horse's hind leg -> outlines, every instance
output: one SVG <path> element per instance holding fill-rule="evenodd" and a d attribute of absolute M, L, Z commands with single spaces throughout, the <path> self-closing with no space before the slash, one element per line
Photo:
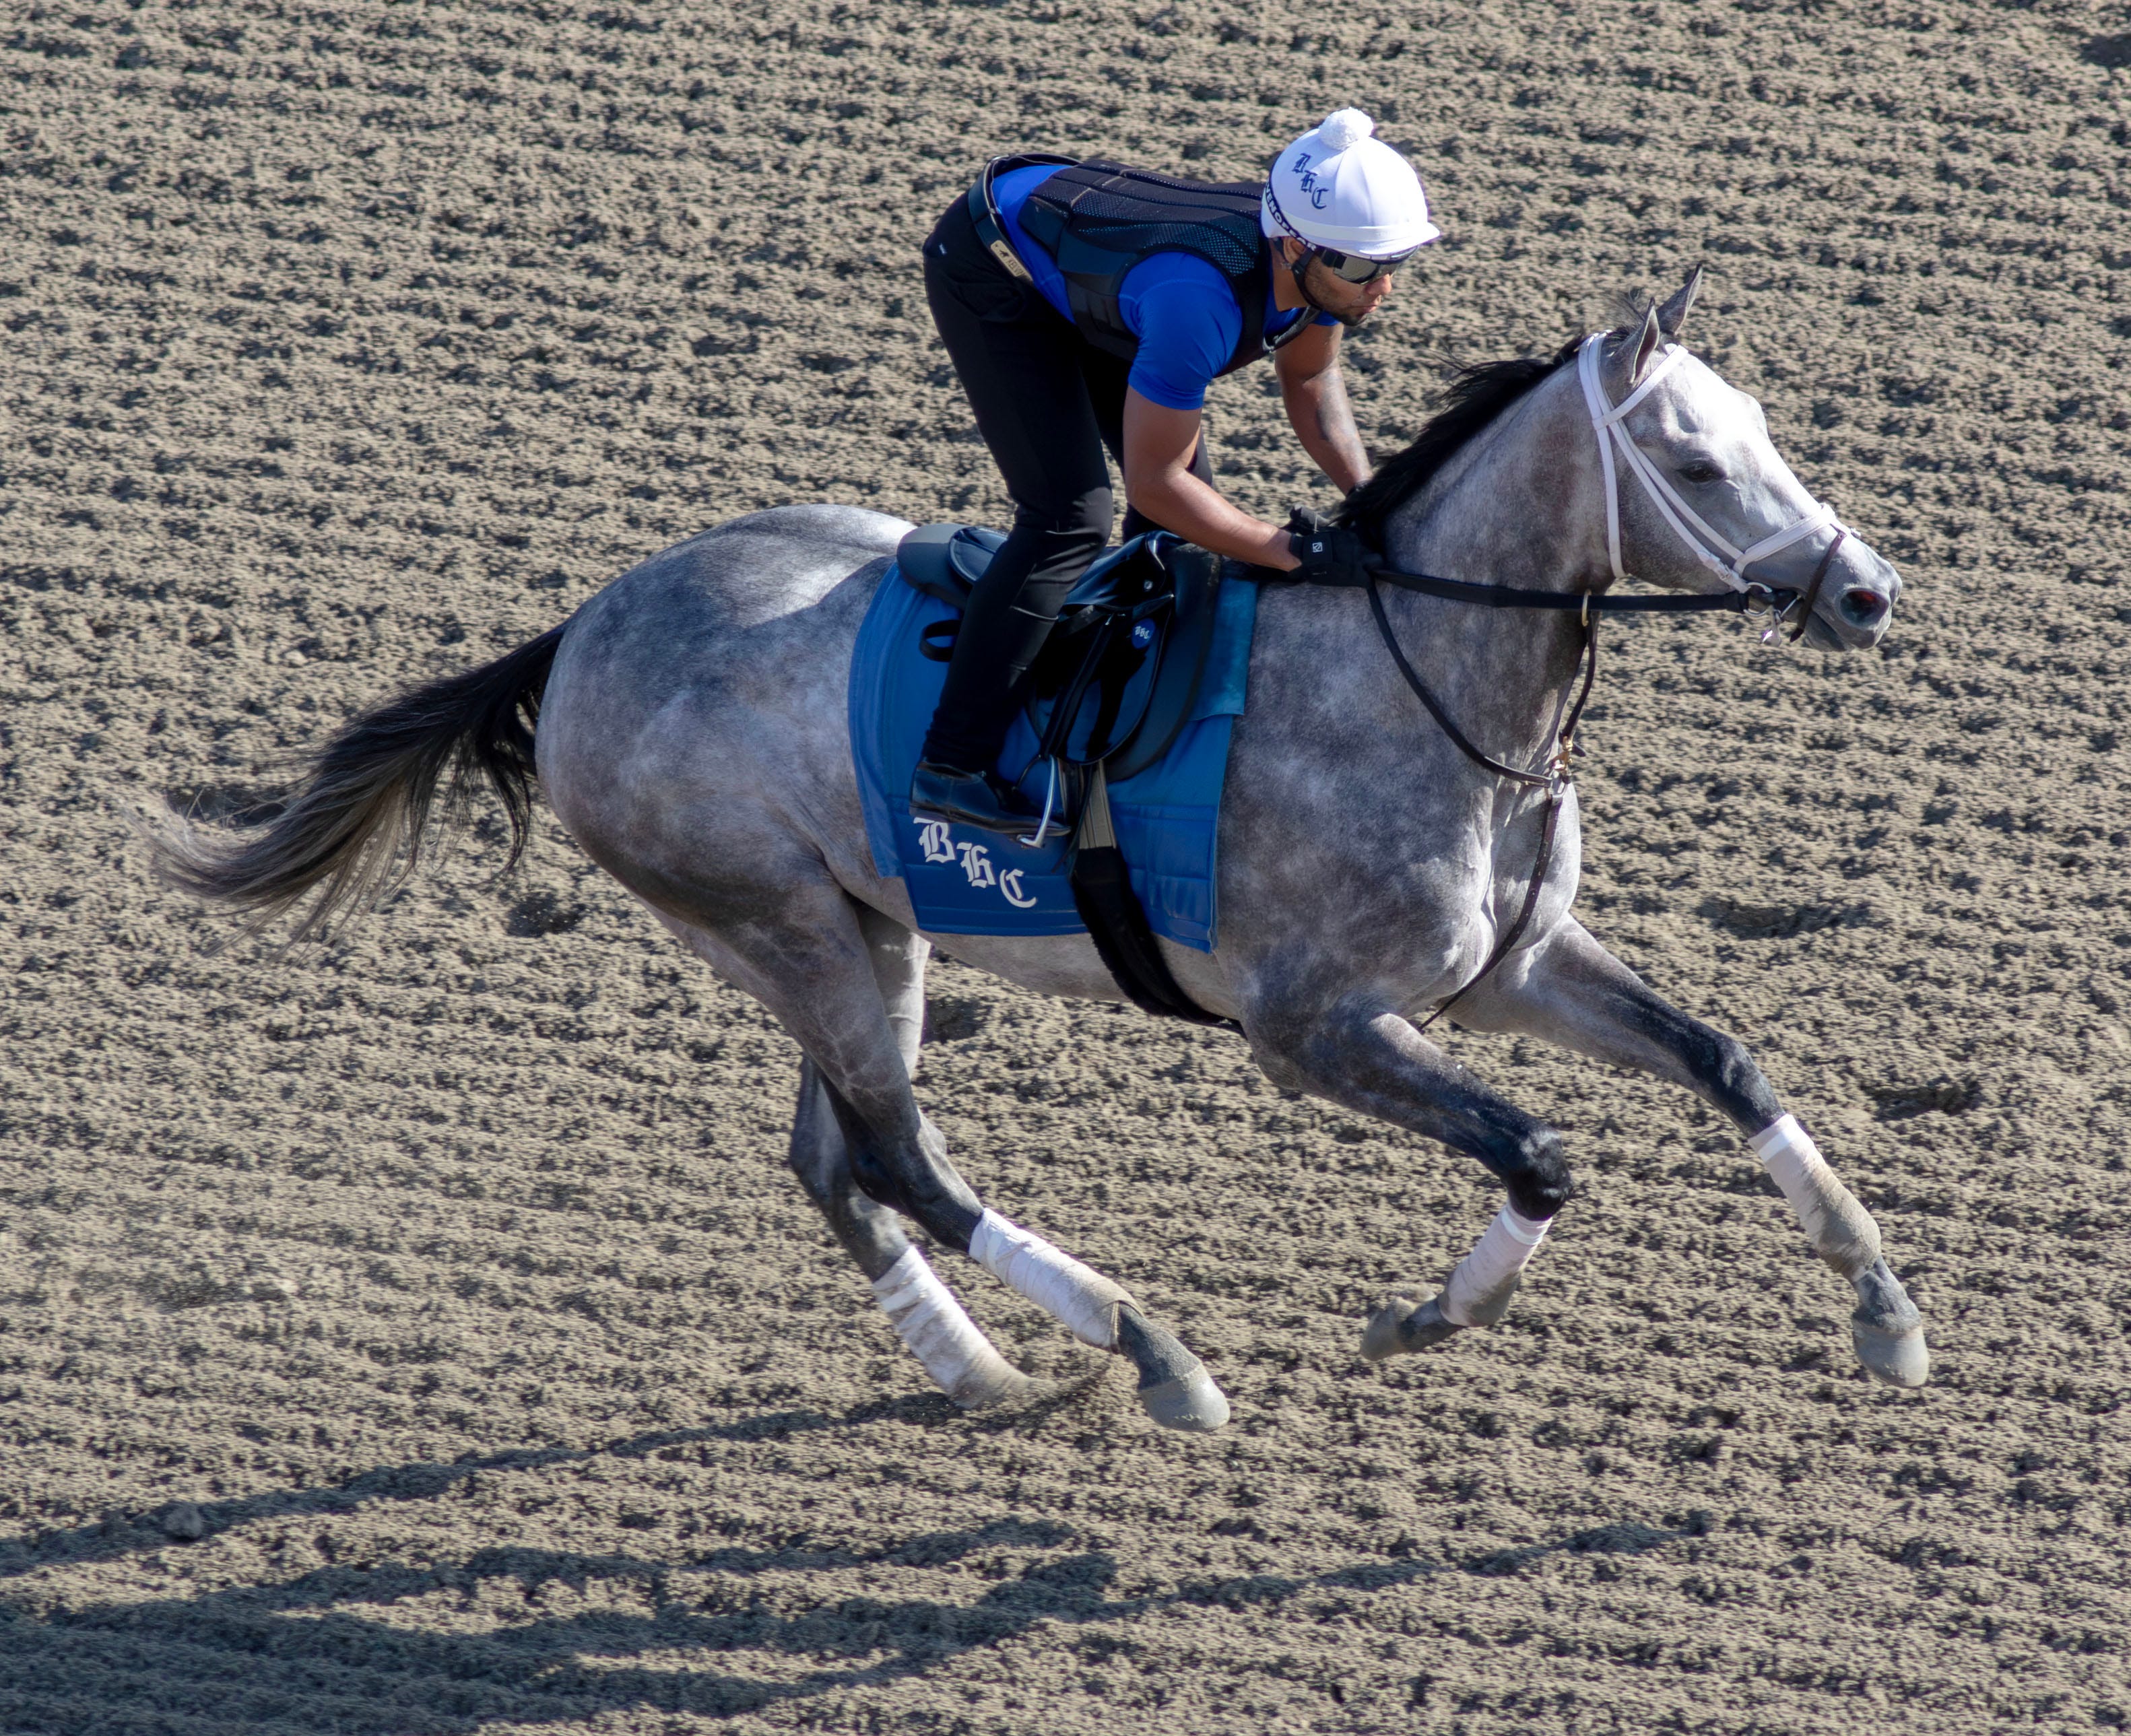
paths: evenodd
<path fill-rule="evenodd" d="M 922 1251 L 907 1239 L 895 1213 L 864 1196 L 853 1177 L 849 1150 L 828 1087 L 813 1062 L 804 1059 L 789 1154 L 793 1170 L 840 1243 L 858 1265 L 901 1341 L 948 1397 L 964 1409 L 979 1409 L 1020 1395 L 1037 1384 L 1006 1362 L 933 1270 Z"/>
<path fill-rule="evenodd" d="M 902 1341 L 946 1394 L 965 1409 L 981 1408 L 1022 1394 L 1037 1385 L 1005 1361 L 933 1271 L 923 1252 L 909 1241 L 895 1212 L 869 1198 L 856 1185 L 846 1141 L 829 1088 L 812 1059 L 804 1059 L 789 1154 L 792 1169 L 843 1246 L 859 1265 Z M 860 916 L 877 985 L 907 1074 L 914 1074 L 924 1021 L 923 977 L 929 947 L 922 939 L 869 911 Z"/>
<path fill-rule="evenodd" d="M 1734 1121 L 1794 1210 L 1816 1253 L 1855 1287 L 1860 1303 L 1851 1318 L 1859 1358 L 1875 1377 L 1902 1387 L 1923 1384 L 1929 1366 L 1920 1315 L 1883 1256 L 1875 1222 L 1822 1160 L 1812 1140 L 1782 1104 L 1750 1055 L 1736 1040 L 1685 1015 L 1658 996 L 1572 920 L 1565 920 L 1539 945 L 1461 1003 L 1458 1018 L 1474 1029 L 1511 1031 L 1540 1037 L 1614 1065 L 1635 1068 L 1688 1087 Z"/>
<path fill-rule="evenodd" d="M 1034 1385 L 998 1354 L 907 1236 L 895 1213 L 865 1196 L 853 1177 L 850 1151 L 829 1087 L 813 1059 L 804 1055 L 788 1158 L 790 1168 L 838 1241 L 863 1272 L 898 1337 L 951 1400 L 965 1409 L 982 1408 L 1018 1395 Z M 923 1024 L 923 971 L 928 948 L 920 938 L 868 912 L 864 932 L 879 997 L 906 1075 L 914 1070 Z M 654 909 L 663 925 L 692 951 L 721 969 L 723 954 L 718 943 L 703 930 Z"/>
<path fill-rule="evenodd" d="M 872 946 L 856 907 L 831 882 L 787 884 L 774 911 L 757 907 L 726 932 L 711 921 L 678 925 L 693 949 L 727 979 L 755 997 L 787 1027 L 810 1059 L 844 1139 L 853 1180 L 869 1199 L 914 1219 L 942 1245 L 965 1251 L 986 1270 L 1066 1325 L 1083 1342 L 1127 1356 L 1138 1368 L 1140 1400 L 1157 1423 L 1188 1430 L 1218 1428 L 1227 1420 L 1228 1406 L 1201 1365 L 1169 1332 L 1149 1322 L 1123 1289 L 984 1207 L 949 1161 L 943 1137 L 917 1107 L 902 1044 L 875 975 Z M 906 1035 L 912 1008 L 900 1001 Z"/>

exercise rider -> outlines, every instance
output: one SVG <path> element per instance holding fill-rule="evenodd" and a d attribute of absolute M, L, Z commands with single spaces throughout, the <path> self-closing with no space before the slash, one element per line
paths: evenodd
<path fill-rule="evenodd" d="M 1020 828 L 1034 813 L 994 770 L 1030 670 L 1068 590 L 1106 543 L 1113 507 L 1105 449 L 1118 459 L 1128 500 L 1124 538 L 1160 526 L 1219 554 L 1284 571 L 1305 566 L 1353 578 L 1366 551 L 1351 532 L 1313 530 L 1301 514 L 1279 528 L 1234 508 L 1212 487 L 1200 413 L 1209 380 L 1271 355 L 1294 431 L 1311 459 L 1343 492 L 1370 474 L 1337 365 L 1341 328 L 1361 323 L 1391 294 L 1392 271 L 1437 234 L 1417 175 L 1358 109 L 1337 112 L 1280 154 L 1263 185 L 1190 182 L 1101 161 L 1028 156 L 998 159 L 941 219 L 923 246 L 926 290 L 934 320 L 1016 506 L 1013 529 L 970 601 L 910 794 L 912 811 L 998 830 Z"/>

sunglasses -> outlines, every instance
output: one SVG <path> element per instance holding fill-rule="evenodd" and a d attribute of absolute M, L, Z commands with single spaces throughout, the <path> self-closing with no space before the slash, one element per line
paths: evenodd
<path fill-rule="evenodd" d="M 1313 253 L 1335 275 L 1348 283 L 1360 285 L 1394 272 L 1405 265 L 1418 250 L 1414 249 L 1389 258 L 1374 258 L 1327 249 L 1315 249 Z M 1298 265 L 1306 269 L 1306 261 L 1298 261 Z"/>

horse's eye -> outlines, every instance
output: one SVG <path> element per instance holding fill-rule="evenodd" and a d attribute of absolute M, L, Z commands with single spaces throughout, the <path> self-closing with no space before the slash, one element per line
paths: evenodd
<path fill-rule="evenodd" d="M 1719 466 L 1709 461 L 1697 460 L 1683 466 L 1679 473 L 1682 480 L 1692 485 L 1702 485 L 1722 481 L 1725 474 Z"/>

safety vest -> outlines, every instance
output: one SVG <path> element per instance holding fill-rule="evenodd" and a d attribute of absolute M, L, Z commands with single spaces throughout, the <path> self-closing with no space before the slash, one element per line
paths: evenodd
<path fill-rule="evenodd" d="M 1233 354 L 1218 372 L 1225 375 L 1259 359 L 1311 323 L 1305 312 L 1267 346 L 1263 335 L 1270 282 L 1269 247 L 1260 225 L 1260 183 L 1214 184 L 1187 180 L 1090 159 L 1060 170 L 1032 190 L 1019 213 L 1020 227 L 1056 262 L 1066 283 L 1068 304 L 1075 325 L 1091 345 L 1127 360 L 1136 354 L 1139 339 L 1125 323 L 1118 297 L 1130 270 L 1157 251 L 1181 251 L 1204 260 L 1224 276 L 1242 310 L 1241 332 Z"/>

